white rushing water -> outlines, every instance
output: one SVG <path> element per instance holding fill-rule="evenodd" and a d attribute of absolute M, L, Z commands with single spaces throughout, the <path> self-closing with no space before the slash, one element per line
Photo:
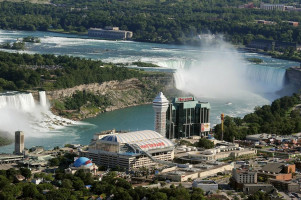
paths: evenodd
<path fill-rule="evenodd" d="M 40 101 L 38 102 L 35 101 L 32 94 L 28 93 L 8 92 L 0 94 L 0 132 L 8 133 L 13 134 L 17 130 L 21 130 L 25 132 L 27 136 L 32 137 L 40 137 L 51 136 L 50 132 L 60 129 L 67 125 L 70 125 L 76 123 L 71 120 L 60 117 L 55 115 L 50 111 L 48 102 L 45 91 L 39 91 L 39 97 Z"/>
<path fill-rule="evenodd" d="M 40 91 L 39 94 L 40 105 L 45 108 L 48 108 L 49 106 L 49 105 L 47 101 L 46 92 L 44 91 Z"/>
<path fill-rule="evenodd" d="M 219 98 L 225 98 L 230 97 L 233 99 L 241 99 L 242 97 L 251 98 L 247 96 L 258 94 L 274 93 L 283 88 L 285 73 L 285 68 L 274 67 L 251 64 L 245 61 L 242 55 L 234 47 L 220 39 L 216 39 L 213 42 L 207 41 L 200 49 L 207 52 L 200 54 L 197 60 L 184 64 L 181 62 L 175 74 L 175 79 L 176 87 L 181 90 L 186 91 L 200 98 L 204 97 Z"/>

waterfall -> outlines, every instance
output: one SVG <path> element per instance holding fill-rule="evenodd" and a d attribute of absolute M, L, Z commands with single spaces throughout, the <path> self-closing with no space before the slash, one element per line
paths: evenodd
<path fill-rule="evenodd" d="M 250 84 L 254 84 L 259 91 L 264 92 L 275 92 L 280 90 L 283 88 L 285 80 L 285 75 L 286 69 L 284 68 L 275 67 L 271 67 L 259 65 L 248 65 L 245 70 L 245 77 L 249 80 Z"/>
<path fill-rule="evenodd" d="M 190 59 L 182 59 L 177 58 L 173 59 L 169 59 L 164 61 L 158 61 L 154 63 L 161 67 L 172 69 L 186 69 L 195 64 L 195 61 Z"/>
<path fill-rule="evenodd" d="M 39 95 L 40 105 L 43 107 L 48 107 L 46 95 L 46 92 L 44 91 L 39 91 Z"/>
<path fill-rule="evenodd" d="M 24 111 L 29 111 L 33 109 L 36 105 L 33 97 L 31 93 L 22 93 L 9 92 L 2 94 L 0 97 L 0 109 L 3 108 L 7 108 L 19 110 Z"/>
<path fill-rule="evenodd" d="M 30 93 L 10 92 L 0 93 L 0 132 L 4 132 L 13 134 L 17 130 L 21 130 L 25 132 L 26 136 L 33 137 L 44 137 L 52 135 L 51 131 L 60 129 L 67 125 L 70 125 L 75 123 L 74 121 L 57 116 L 52 113 L 49 106 L 45 91 L 41 91 L 39 94 L 39 102 L 35 102 L 32 94 Z"/>

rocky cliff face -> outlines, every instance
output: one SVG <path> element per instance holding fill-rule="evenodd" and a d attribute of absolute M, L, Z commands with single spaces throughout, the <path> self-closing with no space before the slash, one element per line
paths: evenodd
<path fill-rule="evenodd" d="M 286 70 L 286 81 L 289 87 L 294 88 L 296 92 L 301 89 L 301 67 L 293 67 Z"/>
<path fill-rule="evenodd" d="M 50 101 L 57 100 L 63 102 L 65 98 L 70 97 L 77 91 L 82 91 L 91 92 L 97 95 L 105 96 L 110 100 L 111 104 L 110 106 L 106 107 L 105 111 L 110 111 L 131 106 L 151 103 L 157 92 L 162 91 L 172 90 L 174 86 L 173 82 L 173 78 L 172 74 L 168 74 L 168 75 L 156 77 L 149 77 L 141 79 L 134 78 L 122 81 L 112 81 L 101 83 L 102 84 L 97 83 L 81 85 L 75 87 L 51 91 L 46 92 L 47 96 Z M 92 117 L 103 111 L 103 110 L 92 111 L 83 108 L 80 112 L 72 116 L 73 119 L 78 120 L 85 118 Z M 55 112 L 57 110 L 52 110 Z"/>

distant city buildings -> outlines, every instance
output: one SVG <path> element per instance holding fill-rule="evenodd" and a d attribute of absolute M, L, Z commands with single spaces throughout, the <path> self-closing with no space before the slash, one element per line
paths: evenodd
<path fill-rule="evenodd" d="M 96 37 L 104 39 L 109 39 L 124 40 L 132 38 L 133 34 L 134 33 L 130 31 L 120 30 L 119 31 L 119 27 L 113 27 L 107 26 L 103 29 L 99 28 L 92 28 L 88 29 L 88 36 L 92 37 Z"/>
<path fill-rule="evenodd" d="M 18 154 L 23 154 L 24 148 L 24 133 L 21 131 L 16 131 L 15 134 L 15 152 L 13 153 Z"/>
<path fill-rule="evenodd" d="M 194 136 L 208 136 L 210 129 L 210 122 L 209 118 L 210 114 L 210 110 L 211 108 L 209 102 L 202 102 L 198 101 L 193 97 L 177 97 L 169 104 L 166 115 L 166 137 L 170 139 L 184 138 Z"/>

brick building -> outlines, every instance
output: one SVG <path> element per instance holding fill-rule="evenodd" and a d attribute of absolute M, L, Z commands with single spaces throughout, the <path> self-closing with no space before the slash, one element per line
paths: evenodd
<path fill-rule="evenodd" d="M 281 180 L 288 181 L 292 179 L 292 174 L 295 173 L 295 164 L 291 164 L 275 163 L 269 163 L 263 167 L 258 173 L 258 177 L 262 177 L 267 179 L 270 178 L 278 180 Z"/>

